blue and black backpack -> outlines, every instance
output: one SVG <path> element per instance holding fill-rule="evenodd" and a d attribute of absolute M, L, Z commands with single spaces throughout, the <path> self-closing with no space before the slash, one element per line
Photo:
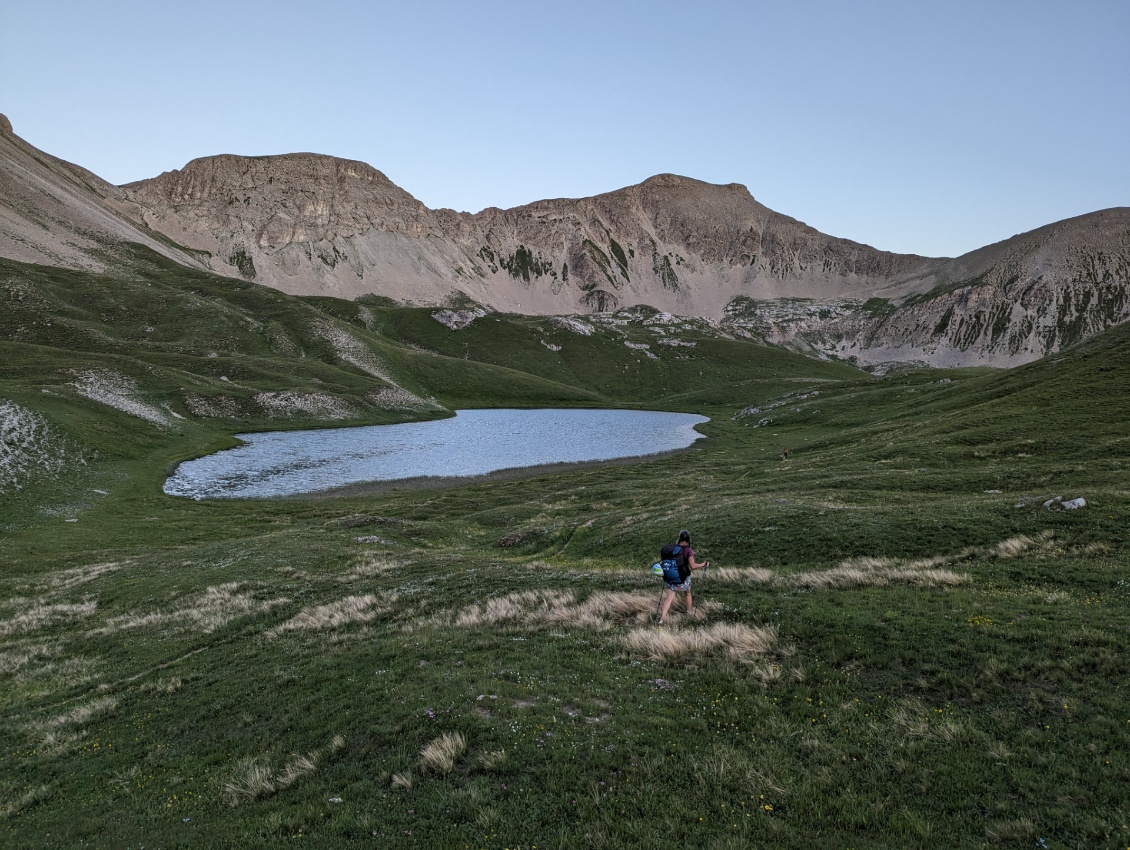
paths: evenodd
<path fill-rule="evenodd" d="M 684 547 L 678 544 L 667 544 L 662 549 L 659 563 L 663 579 L 666 583 L 677 584 L 682 583 L 689 576 L 690 572 Z"/>

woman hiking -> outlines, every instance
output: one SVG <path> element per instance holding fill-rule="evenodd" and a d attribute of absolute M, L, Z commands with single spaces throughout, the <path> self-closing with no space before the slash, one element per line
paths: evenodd
<path fill-rule="evenodd" d="M 685 592 L 685 609 L 688 617 L 693 614 L 693 603 L 691 589 L 691 571 L 698 570 L 704 570 L 710 565 L 709 560 L 702 563 L 697 562 L 694 551 L 690 546 L 690 531 L 683 529 L 679 533 L 676 545 L 680 548 L 687 568 L 685 576 L 681 581 L 664 581 L 665 595 L 660 608 L 658 625 L 666 625 L 667 615 L 677 592 Z"/>

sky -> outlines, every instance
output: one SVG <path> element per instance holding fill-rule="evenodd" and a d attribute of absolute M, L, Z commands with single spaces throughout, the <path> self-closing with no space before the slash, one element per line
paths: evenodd
<path fill-rule="evenodd" d="M 152 177 L 205 155 L 262 155 L 309 151 L 365 161 L 430 207 L 471 211 L 608 192 L 668 171 L 713 183 L 742 183 L 759 202 L 827 233 L 902 253 L 951 257 L 1064 218 L 1130 203 L 1130 0 L 772 0 L 476 2 L 472 0 L 322 0 L 318 2 L 215 0 L 40 0 L 0 3 L 0 107 L 23 140 L 119 184 Z"/>

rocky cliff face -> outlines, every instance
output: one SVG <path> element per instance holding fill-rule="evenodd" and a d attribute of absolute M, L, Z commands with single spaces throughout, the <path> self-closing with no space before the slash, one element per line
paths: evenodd
<path fill-rule="evenodd" d="M 729 330 L 824 356 L 850 357 L 865 365 L 911 360 L 941 366 L 974 364 L 1009 365 L 1027 362 L 1130 319 L 1130 208 L 1116 208 L 1060 222 L 950 260 L 898 255 L 827 235 L 761 205 L 739 184 L 715 185 L 673 175 L 659 175 L 640 184 L 590 198 L 547 200 L 508 210 L 490 208 L 476 214 L 430 209 L 365 163 L 312 154 L 261 157 L 217 156 L 194 160 L 182 169 L 118 188 L 13 136 L 5 118 L 0 132 L 0 254 L 24 261 L 101 269 L 117 243 L 140 242 L 174 259 L 298 294 L 354 298 L 372 293 L 406 303 L 441 304 L 461 295 L 495 310 L 534 314 L 602 312 L 638 304 L 720 322 Z"/>
<path fill-rule="evenodd" d="M 592 312 L 641 303 L 688 315 L 717 316 L 733 297 L 834 297 L 879 285 L 900 288 L 937 264 L 923 258 L 897 255 L 828 236 L 760 205 L 741 185 L 717 186 L 673 175 L 661 175 L 638 185 L 592 198 L 548 200 L 510 210 L 488 209 L 476 214 L 429 209 L 368 165 L 309 154 L 257 158 L 224 156 L 194 160 L 183 169 L 123 187 L 126 197 L 137 205 L 146 224 L 178 242 L 212 254 L 213 265 L 297 294 L 328 294 L 351 297 L 373 292 L 404 301 L 436 303 L 460 292 L 492 308 L 533 313 Z"/>
<path fill-rule="evenodd" d="M 143 223 L 178 242 L 208 253 L 213 270 L 236 275 L 295 294 L 317 294 L 351 298 L 370 293 L 386 294 L 404 301 L 441 301 L 451 290 L 452 269 L 467 261 L 447 241 L 432 212 L 380 172 L 364 163 L 311 154 L 267 157 L 218 156 L 194 160 L 183 169 L 122 187 L 127 198 L 138 206 Z"/>
<path fill-rule="evenodd" d="M 509 210 L 488 209 L 473 216 L 446 213 L 444 220 L 459 243 L 486 263 L 489 274 L 519 277 L 531 287 L 547 286 L 558 294 L 555 312 L 559 312 L 562 296 L 580 311 L 601 311 L 642 303 L 683 315 L 717 318 L 734 297 L 770 298 L 793 297 L 828 298 L 848 295 L 876 286 L 898 287 L 928 272 L 934 263 L 921 257 L 896 255 L 853 242 L 830 237 L 758 203 L 743 185 L 714 185 L 674 175 L 658 175 L 638 185 L 590 198 L 549 200 Z"/>

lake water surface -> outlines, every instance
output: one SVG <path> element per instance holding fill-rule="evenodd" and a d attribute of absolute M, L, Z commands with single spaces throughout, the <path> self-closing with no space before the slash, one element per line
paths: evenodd
<path fill-rule="evenodd" d="M 595 461 L 648 455 L 687 447 L 702 436 L 693 429 L 709 418 L 690 414 L 646 411 L 566 409 L 519 410 L 459 410 L 454 418 L 402 424 L 238 435 L 245 445 L 180 464 L 164 486 L 166 494 L 196 498 L 232 498 L 294 495 L 365 482 L 398 480 L 425 476 L 469 477 L 506 469 L 567 462 Z"/>

